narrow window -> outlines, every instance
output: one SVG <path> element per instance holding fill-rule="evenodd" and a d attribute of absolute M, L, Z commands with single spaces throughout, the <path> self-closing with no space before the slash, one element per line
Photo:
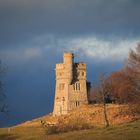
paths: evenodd
<path fill-rule="evenodd" d="M 76 107 L 80 105 L 80 102 L 78 101 L 76 101 Z"/>
<path fill-rule="evenodd" d="M 78 105 L 79 107 L 80 103 L 78 100 Z"/>
<path fill-rule="evenodd" d="M 77 76 L 80 76 L 80 72 L 77 72 Z"/>
<path fill-rule="evenodd" d="M 80 90 L 80 83 L 78 83 L 78 90 Z"/>
<path fill-rule="evenodd" d="M 63 83 L 59 84 L 59 90 L 64 90 L 65 85 L 66 84 Z"/>
<path fill-rule="evenodd" d="M 76 83 L 73 85 L 73 89 L 76 90 L 80 90 L 81 86 L 80 83 Z"/>
<path fill-rule="evenodd" d="M 84 76 L 84 72 L 82 70 L 82 76 Z"/>
<path fill-rule="evenodd" d="M 75 91 L 75 85 L 74 83 L 73 88 Z"/>
<path fill-rule="evenodd" d="M 61 84 L 59 84 L 59 90 L 61 90 Z"/>
<path fill-rule="evenodd" d="M 62 85 L 62 90 L 64 90 L 64 82 Z"/>
<path fill-rule="evenodd" d="M 62 106 L 60 106 L 60 115 L 62 112 Z"/>
<path fill-rule="evenodd" d="M 76 84 L 76 91 L 78 89 L 77 82 Z"/>

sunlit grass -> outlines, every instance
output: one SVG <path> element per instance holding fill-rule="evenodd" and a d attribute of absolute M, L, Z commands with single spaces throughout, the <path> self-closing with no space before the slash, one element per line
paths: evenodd
<path fill-rule="evenodd" d="M 106 128 L 96 128 L 94 129 L 77 131 L 65 133 L 61 133 L 54 135 L 46 135 L 45 128 L 39 127 L 20 127 L 10 128 L 12 129 L 6 128 L 0 129 L 0 140 L 140 140 L 140 120 L 131 123 L 127 123 L 123 125 L 113 126 Z"/>

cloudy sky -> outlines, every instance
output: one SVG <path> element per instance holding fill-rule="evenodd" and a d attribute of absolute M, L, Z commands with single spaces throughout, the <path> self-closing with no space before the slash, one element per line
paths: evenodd
<path fill-rule="evenodd" d="M 73 51 L 75 54 L 75 61 L 83 61 L 87 63 L 87 78 L 92 83 L 96 83 L 97 80 L 100 73 L 108 73 L 120 69 L 124 63 L 128 55 L 130 48 L 135 48 L 140 40 L 140 0 L 0 0 L 0 59 L 4 65 L 8 67 L 7 73 L 3 80 L 6 94 L 10 112 L 8 117 L 0 113 L 0 123 L 1 127 L 10 125 L 41 116 L 53 110 L 53 100 L 55 92 L 55 64 L 62 61 L 62 56 L 64 51 Z"/>

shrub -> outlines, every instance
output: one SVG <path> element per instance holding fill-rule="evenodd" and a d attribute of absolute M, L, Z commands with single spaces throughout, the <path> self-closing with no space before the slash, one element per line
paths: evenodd
<path fill-rule="evenodd" d="M 91 124 L 87 122 L 88 121 L 82 118 L 75 118 L 73 119 L 69 119 L 66 121 L 62 121 L 61 119 L 59 120 L 57 125 L 50 126 L 46 127 L 46 133 L 49 134 L 54 134 L 64 132 L 72 131 L 77 130 L 81 130 L 93 128 L 93 126 L 91 126 Z"/>

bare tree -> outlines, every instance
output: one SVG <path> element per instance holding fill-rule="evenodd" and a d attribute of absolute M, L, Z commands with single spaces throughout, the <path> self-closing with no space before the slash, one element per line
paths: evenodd
<path fill-rule="evenodd" d="M 126 65 L 123 69 L 119 71 L 113 72 L 108 76 L 104 75 L 101 75 L 100 78 L 99 84 L 98 84 L 93 87 L 92 94 L 92 98 L 98 103 L 103 103 L 104 112 L 104 116 L 106 123 L 106 127 L 110 126 L 109 125 L 109 122 L 107 113 L 107 109 L 106 105 L 107 101 L 107 97 L 111 97 L 111 100 L 113 100 L 117 103 L 123 103 L 129 105 L 129 110 L 128 110 L 131 114 L 132 115 L 140 114 L 140 72 L 140 45 L 139 43 L 137 47 L 135 50 L 131 50 L 129 54 L 128 60 Z"/>
<path fill-rule="evenodd" d="M 140 114 L 140 106 L 139 108 L 140 104 L 140 42 L 135 49 L 131 50 L 130 51 L 127 63 L 125 67 L 125 70 L 126 72 L 132 80 L 134 87 L 134 91 L 132 92 L 133 96 L 131 99 L 130 106 L 133 107 L 134 113 Z"/>
<path fill-rule="evenodd" d="M 108 98 L 110 89 L 110 83 L 108 81 L 108 77 L 105 75 L 103 74 L 101 75 L 99 80 L 100 80 L 98 85 L 94 86 L 93 91 L 92 89 L 93 94 L 92 92 L 94 100 L 96 100 L 96 102 L 101 104 L 103 105 L 103 109 L 104 117 L 106 123 L 106 127 L 108 127 L 110 125 L 109 122 L 108 116 L 107 113 L 107 109 L 106 104 L 107 106 L 107 101 L 106 99 Z"/>
<path fill-rule="evenodd" d="M 134 88 L 134 84 L 131 78 L 128 74 L 126 70 L 125 71 L 123 70 L 119 70 L 121 71 L 112 72 L 108 78 L 108 79 L 110 82 L 110 88 L 111 86 L 110 90 L 111 88 L 110 92 L 115 102 L 120 103 L 127 103 L 131 101 L 133 96 Z"/>
<path fill-rule="evenodd" d="M 131 50 L 129 54 L 128 62 L 126 68 L 126 72 L 127 70 L 128 74 L 132 79 L 135 86 L 135 92 L 133 94 L 135 98 L 135 103 L 137 98 L 137 102 L 139 102 L 140 98 L 140 45 L 139 43 L 135 50 Z"/>

